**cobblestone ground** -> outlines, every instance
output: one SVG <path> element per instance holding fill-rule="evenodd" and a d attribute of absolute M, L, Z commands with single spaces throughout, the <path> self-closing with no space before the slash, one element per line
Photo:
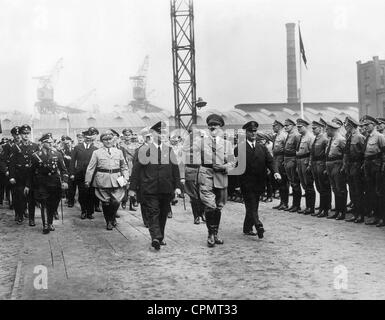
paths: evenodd
<path fill-rule="evenodd" d="M 384 255 L 385 229 L 271 210 L 275 202 L 261 205 L 260 213 L 266 229 L 265 238 L 261 240 L 243 235 L 242 228 L 244 213 L 243 204 L 228 202 L 223 213 L 220 233 L 226 244 L 207 249 L 206 242 L 207 232 L 204 224 L 194 226 L 190 207 L 184 212 L 182 202 L 173 207 L 174 217 L 168 220 L 166 228 L 167 245 L 157 252 L 151 248 L 148 230 L 142 224 L 140 210 L 133 212 L 120 210 L 118 229 L 107 231 L 101 213 L 95 213 L 96 220 L 80 220 L 79 208 L 65 208 L 64 223 L 55 220 L 56 231 L 46 235 L 41 234 L 41 223 L 38 216 L 36 227 L 30 228 L 25 221 L 20 227 L 13 220 L 13 212 L 4 208 L 0 210 L 0 299 L 385 299 Z M 48 290 L 35 290 L 33 283 L 37 276 L 33 269 L 40 265 L 46 266 L 48 270 Z M 341 289 L 341 282 L 337 281 L 343 274 L 347 270 L 346 287 Z"/>

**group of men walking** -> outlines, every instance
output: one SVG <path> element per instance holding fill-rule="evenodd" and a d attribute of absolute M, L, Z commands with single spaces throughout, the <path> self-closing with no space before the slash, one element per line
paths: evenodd
<path fill-rule="evenodd" d="M 263 135 L 273 142 L 272 155 L 264 144 L 257 143 L 260 135 L 257 121 L 247 122 L 242 128 L 247 133 L 244 140 L 238 138 L 235 146 L 228 138 L 222 129 L 226 123 L 220 115 L 212 114 L 207 118 L 207 130 L 198 130 L 192 128 L 180 146 L 170 143 L 166 124 L 161 121 L 142 133 L 145 141 L 141 144 L 129 142 L 133 132 L 129 128 L 122 131 L 123 143 L 119 142 L 120 135 L 114 130 L 108 130 L 100 134 L 98 143 L 99 130 L 92 127 L 78 136 L 78 144 L 74 147 L 63 137 L 63 147 L 58 150 L 54 148 L 52 134 L 46 133 L 39 139 L 40 145 L 30 142 L 31 128 L 27 125 L 13 128 L 11 132 L 14 139 L 3 145 L 0 160 L 0 171 L 7 183 L 2 192 L 10 183 L 16 222 L 20 225 L 27 213 L 30 226 L 35 226 L 35 206 L 37 201 L 40 207 L 44 234 L 55 230 L 53 223 L 64 190 L 67 194 L 69 207 L 73 207 L 77 187 L 82 219 L 93 219 L 94 210 L 101 204 L 108 231 L 116 227 L 119 206 L 125 207 L 125 202 L 130 201 L 130 209 L 135 210 L 134 205 L 136 201 L 140 202 L 143 221 L 151 236 L 151 244 L 157 251 L 165 244 L 165 227 L 172 200 L 184 190 L 189 195 L 195 225 L 205 221 L 208 231 L 207 246 L 213 247 L 224 243 L 219 234 L 222 212 L 227 200 L 228 175 L 236 175 L 244 201 L 246 214 L 243 225 L 243 234 L 263 238 L 264 228 L 258 214 L 259 200 L 265 190 L 268 170 L 279 184 L 280 202 L 274 209 L 332 219 L 342 220 L 346 218 L 348 188 L 351 201 L 352 218 L 345 220 L 358 223 L 365 221 L 364 217 L 373 215 L 374 219 L 365 223 L 384 227 L 385 171 L 385 119 L 364 116 L 359 123 L 348 116 L 344 123 L 338 119 L 328 122 L 321 119 L 310 123 L 304 119 L 277 121 L 273 123 L 274 135 Z M 315 210 L 316 190 L 319 194 L 319 211 Z M 305 193 L 305 207 L 301 208 L 302 188 Z M 330 215 L 333 193 L 335 201 L 335 211 Z M 289 187 L 292 191 L 292 202 L 289 207 Z"/>
<path fill-rule="evenodd" d="M 343 122 L 335 117 L 330 123 L 322 119 L 310 123 L 303 119 L 279 121 L 274 121 L 273 128 L 275 135 L 272 139 L 273 143 L 273 156 L 281 174 L 282 178 L 280 182 L 280 203 L 275 209 L 326 218 L 358 223 L 364 222 L 369 225 L 385 226 L 384 217 L 385 181 L 385 138 L 384 133 L 385 119 L 365 116 L 358 122 L 349 116 Z M 319 211 L 315 211 L 315 202 L 316 196 L 315 189 L 319 194 Z M 301 186 L 305 193 L 305 208 L 301 209 L 301 201 L 302 193 Z M 291 206 L 289 206 L 289 185 L 291 188 L 293 197 Z M 332 192 L 334 196 L 335 206 L 334 213 L 330 214 L 332 206 Z M 348 192 L 351 201 L 349 210 L 347 203 Z M 351 218 L 345 219 L 348 212 L 354 214 Z"/>

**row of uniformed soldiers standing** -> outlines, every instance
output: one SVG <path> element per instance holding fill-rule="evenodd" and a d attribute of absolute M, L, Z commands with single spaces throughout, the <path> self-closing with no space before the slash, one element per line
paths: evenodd
<path fill-rule="evenodd" d="M 364 116 L 359 123 L 351 117 L 346 118 L 344 123 L 336 118 L 329 122 L 322 120 L 311 122 L 312 135 L 309 131 L 310 123 L 303 119 L 292 120 L 288 119 L 283 123 L 275 120 L 273 127 L 275 134 L 273 141 L 273 155 L 282 177 L 280 184 L 280 204 L 273 209 L 339 220 L 346 219 L 348 188 L 352 207 L 353 216 L 345 221 L 360 223 L 364 222 L 369 225 L 385 226 L 384 217 L 385 181 L 385 137 L 383 133 L 385 125 L 385 119 L 368 116 Z M 319 194 L 319 211 L 315 212 L 315 188 Z M 329 215 L 332 200 L 331 193 L 333 191 L 335 202 L 335 212 Z M 301 210 L 301 199 L 302 195 L 301 186 L 305 193 L 305 208 Z M 293 196 L 292 205 L 289 207 L 289 184 L 291 187 Z M 374 215 L 374 219 L 369 218 L 365 221 L 365 216 L 370 217 Z"/>

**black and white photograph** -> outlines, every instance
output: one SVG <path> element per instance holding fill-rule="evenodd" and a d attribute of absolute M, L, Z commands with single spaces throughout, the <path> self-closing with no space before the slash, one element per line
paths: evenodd
<path fill-rule="evenodd" d="M 385 2 L 378 0 L 0 0 L 0 301 L 95 300 L 143 301 L 145 305 L 131 304 L 146 319 L 197 317 L 247 318 L 241 301 L 286 300 L 385 300 L 384 246 L 385 236 Z"/>

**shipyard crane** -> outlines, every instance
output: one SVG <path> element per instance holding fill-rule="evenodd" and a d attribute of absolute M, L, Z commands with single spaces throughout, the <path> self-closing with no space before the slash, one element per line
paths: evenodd
<path fill-rule="evenodd" d="M 149 58 L 148 54 L 145 58 L 143 63 L 135 76 L 131 76 L 130 79 L 132 81 L 133 85 L 133 98 L 138 102 L 144 103 L 146 100 L 146 83 L 147 73 L 149 66 Z"/>

